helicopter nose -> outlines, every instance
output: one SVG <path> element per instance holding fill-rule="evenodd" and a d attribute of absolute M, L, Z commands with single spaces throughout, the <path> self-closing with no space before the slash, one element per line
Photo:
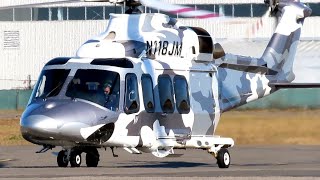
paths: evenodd
<path fill-rule="evenodd" d="M 29 141 L 36 138 L 41 139 L 46 139 L 51 138 L 57 133 L 58 129 L 58 122 L 52 118 L 48 117 L 44 115 L 30 115 L 28 116 L 23 116 L 20 121 L 21 131 L 22 135 L 25 139 Z"/>
<path fill-rule="evenodd" d="M 57 129 L 58 124 L 57 123 L 53 118 L 48 117 L 44 115 L 32 115 L 25 117 L 21 119 L 21 126 L 24 127 L 38 129 L 49 130 L 53 130 Z"/>

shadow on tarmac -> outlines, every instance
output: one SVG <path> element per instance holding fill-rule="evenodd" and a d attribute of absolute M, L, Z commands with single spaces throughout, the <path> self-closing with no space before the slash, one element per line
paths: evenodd
<path fill-rule="evenodd" d="M 0 168 L 2 168 L 7 167 L 7 163 L 8 161 L 12 161 L 12 159 L 0 159 Z"/>
<path fill-rule="evenodd" d="M 133 163 L 122 163 L 111 166 L 98 166 L 98 168 L 185 168 L 204 167 L 212 167 L 215 165 L 204 163 L 190 162 L 178 161 L 158 162 L 141 161 L 137 161 Z M 18 166 L 6 167 L 5 164 L 1 163 L 0 165 L 0 169 L 1 167 L 10 168 L 40 168 L 38 169 L 45 168 L 60 168 L 56 166 Z M 83 165 L 85 166 L 80 166 L 84 168 L 87 166 Z"/>
<path fill-rule="evenodd" d="M 212 167 L 212 164 L 202 163 L 194 162 L 176 161 L 169 161 L 165 162 L 161 161 L 154 162 L 146 161 L 138 161 L 134 163 L 136 164 L 128 165 L 120 165 L 122 164 L 115 166 L 118 168 L 177 168 L 202 167 Z"/>

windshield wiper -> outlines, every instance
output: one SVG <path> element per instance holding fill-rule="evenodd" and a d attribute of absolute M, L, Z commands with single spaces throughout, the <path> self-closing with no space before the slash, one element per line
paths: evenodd
<path fill-rule="evenodd" d="M 47 94 L 44 98 L 44 99 L 48 99 L 46 98 L 49 97 L 51 94 L 53 92 L 59 88 L 63 83 L 59 82 L 59 84 L 48 93 Z"/>

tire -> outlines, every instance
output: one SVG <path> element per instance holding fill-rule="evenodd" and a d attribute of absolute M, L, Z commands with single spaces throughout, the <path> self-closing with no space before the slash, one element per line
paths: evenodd
<path fill-rule="evenodd" d="M 63 150 L 61 150 L 58 154 L 57 159 L 57 163 L 59 167 L 67 167 L 68 165 L 67 155 L 64 153 L 67 153 Z"/>
<path fill-rule="evenodd" d="M 230 155 L 227 149 L 224 148 L 222 149 L 218 152 L 217 159 L 217 163 L 220 169 L 221 168 L 228 168 L 230 166 L 231 160 Z"/>
<path fill-rule="evenodd" d="M 77 151 L 73 151 L 72 153 L 71 151 L 70 158 L 70 163 L 71 167 L 80 167 L 81 163 L 81 152 Z"/>
<path fill-rule="evenodd" d="M 86 157 L 86 163 L 87 167 L 97 167 L 100 159 L 99 158 L 99 153 L 96 148 L 92 148 L 91 150 L 87 152 Z"/>

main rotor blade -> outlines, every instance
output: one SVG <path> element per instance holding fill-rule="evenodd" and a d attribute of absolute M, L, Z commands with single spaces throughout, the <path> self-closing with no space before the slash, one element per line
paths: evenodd
<path fill-rule="evenodd" d="M 145 6 L 146 6 L 173 14 L 177 14 L 177 13 L 182 16 L 187 17 L 203 19 L 213 18 L 222 17 L 217 13 L 216 13 L 209 11 L 204 10 L 200 10 L 190 7 L 179 5 L 167 3 L 163 1 L 155 0 L 140 0 L 141 3 Z"/>
<path fill-rule="evenodd" d="M 19 5 L 5 6 L 0 7 L 0 10 L 15 8 L 27 8 L 37 6 L 43 6 L 48 5 L 61 4 L 72 3 L 89 2 L 118 2 L 122 2 L 123 0 L 92 0 L 57 0 L 55 1 L 39 3 L 35 3 L 25 4 Z"/>
<path fill-rule="evenodd" d="M 238 18 L 236 18 L 225 16 L 220 15 L 220 14 L 205 10 L 196 9 L 194 8 L 181 5 L 172 4 L 165 2 L 161 0 L 140 0 L 141 3 L 145 6 L 146 6 L 173 14 L 177 14 L 180 16 L 193 18 L 202 19 L 208 19 L 212 20 L 226 23 L 231 24 L 246 24 L 248 25 L 247 32 L 250 37 L 255 36 L 260 29 L 262 29 L 264 22 L 268 17 L 269 13 L 268 12 L 262 17 L 255 21 L 256 22 L 251 23 L 245 20 L 242 20 Z"/>
<path fill-rule="evenodd" d="M 230 24 L 248 24 L 248 22 L 227 16 L 221 15 L 218 13 L 213 12 L 205 10 L 198 9 L 191 7 L 180 5 L 172 4 L 165 2 L 161 0 L 140 0 L 141 4 L 148 7 L 170 13 L 171 14 L 178 14 L 179 16 L 192 18 L 201 19 L 208 19 L 216 21 L 223 22 Z"/>

